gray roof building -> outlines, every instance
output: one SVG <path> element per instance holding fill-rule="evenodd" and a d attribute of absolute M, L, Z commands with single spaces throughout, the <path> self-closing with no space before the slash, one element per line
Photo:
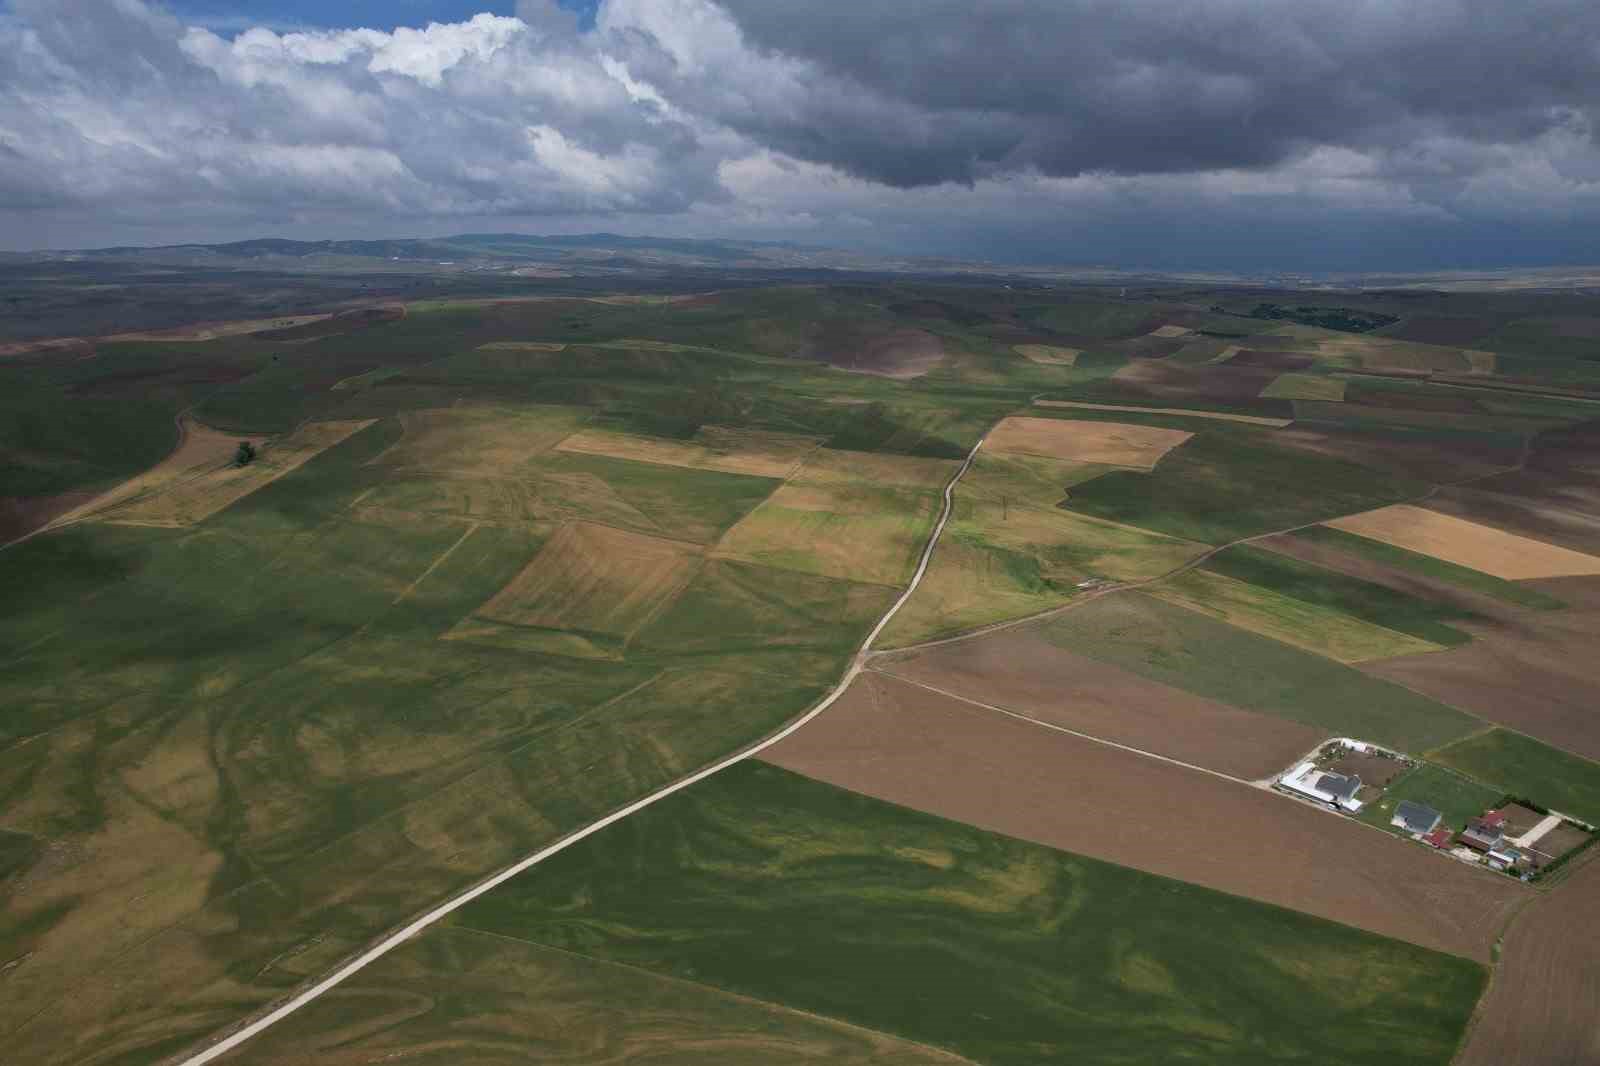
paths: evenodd
<path fill-rule="evenodd" d="M 1362 785 L 1358 775 L 1346 776 L 1329 772 L 1323 772 L 1317 782 L 1316 789 L 1331 794 L 1338 800 L 1347 801 L 1353 798 Z"/>
<path fill-rule="evenodd" d="M 1390 823 L 1414 834 L 1423 835 L 1432 831 L 1442 819 L 1440 812 L 1426 805 L 1402 799 L 1398 804 Z"/>

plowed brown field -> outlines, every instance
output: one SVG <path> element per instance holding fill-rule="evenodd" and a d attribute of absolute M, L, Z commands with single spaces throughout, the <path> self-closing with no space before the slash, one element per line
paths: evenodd
<path fill-rule="evenodd" d="M 1586 1066 L 1600 1061 L 1600 860 L 1599 856 L 1588 859 L 1550 894 L 1533 902 L 1510 928 L 1493 984 L 1482 1002 L 1479 1017 L 1455 1066 Z"/>
<path fill-rule="evenodd" d="M 867 673 L 826 713 L 760 756 L 778 765 L 842 787 L 999 832 L 1324 917 L 1420 945 L 1484 961 L 1511 910 L 1533 890 L 1510 880 L 1442 858 L 1408 842 L 1269 792 L 1013 719 L 879 674 Z"/>
<path fill-rule="evenodd" d="M 1280 718 L 1246 711 L 1144 679 L 1114 666 L 1068 652 L 1025 628 L 883 659 L 879 667 L 885 671 L 1065 727 L 1248 779 L 1259 779 L 1280 770 L 1325 738 L 1326 732 Z"/>
<path fill-rule="evenodd" d="M 1413 690 L 1588 758 L 1600 760 L 1600 711 L 1594 696 L 1600 689 L 1600 661 L 1593 652 L 1600 640 L 1600 578 L 1567 578 L 1538 583 L 1538 588 L 1571 605 L 1566 610 L 1540 611 L 1499 607 L 1492 622 L 1452 622 L 1475 637 L 1471 643 L 1441 652 L 1406 656 L 1362 665 L 1363 671 L 1393 680 Z"/>

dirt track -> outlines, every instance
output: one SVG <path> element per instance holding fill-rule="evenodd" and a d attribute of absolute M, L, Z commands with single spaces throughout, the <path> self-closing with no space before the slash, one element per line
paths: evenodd
<path fill-rule="evenodd" d="M 865 673 L 828 714 L 761 754 L 769 762 L 839 786 L 1002 833 L 1302 911 L 1420 945 L 1484 961 L 1504 920 L 1531 890 L 1512 881 L 1442 859 L 1416 845 L 1269 792 L 1025 723 L 874 673 Z"/>
<path fill-rule="evenodd" d="M 1549 894 L 1535 901 L 1517 918 L 1506 937 L 1500 964 L 1457 1066 L 1586 1066 L 1600 1061 L 1600 854 L 1594 855 Z"/>
<path fill-rule="evenodd" d="M 878 669 L 968 697 L 1022 712 L 1032 717 L 1247 779 L 1255 780 L 1279 771 L 1327 736 L 1324 732 L 1284 719 L 1242 710 L 1151 681 L 1104 663 L 1065 651 L 1028 629 L 1012 629 L 974 640 L 878 660 Z"/>

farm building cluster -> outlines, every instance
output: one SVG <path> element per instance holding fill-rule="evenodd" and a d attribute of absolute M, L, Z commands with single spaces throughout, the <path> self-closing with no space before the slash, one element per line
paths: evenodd
<path fill-rule="evenodd" d="M 1597 839 L 1594 827 L 1509 795 L 1463 818 L 1459 801 L 1452 803 L 1446 786 L 1431 783 L 1440 771 L 1429 766 L 1430 775 L 1418 774 L 1421 763 L 1407 756 L 1360 741 L 1342 738 L 1331 741 L 1278 778 L 1276 787 L 1286 793 L 1391 830 L 1461 860 L 1515 876 L 1530 877 Z M 1453 819 L 1439 808 L 1453 806 L 1457 813 Z M 1385 797 L 1392 790 L 1405 795 Z"/>

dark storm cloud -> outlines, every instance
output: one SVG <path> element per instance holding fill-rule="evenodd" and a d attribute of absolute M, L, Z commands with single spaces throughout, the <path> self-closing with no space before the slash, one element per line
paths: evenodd
<path fill-rule="evenodd" d="M 1122 0 L 850 0 L 827 4 L 745 0 L 604 0 L 591 19 L 554 0 L 518 0 L 516 14 L 419 27 L 217 32 L 137 0 L 0 0 L 0 246 L 24 246 L 216 235 L 436 232 L 522 220 L 529 226 L 800 238 L 829 243 L 1078 262 L 1266 260 L 1266 244 L 1308 262 L 1426 243 L 1470 260 L 1480 251 L 1534 257 L 1600 221 L 1600 153 L 1593 134 L 1600 91 L 1600 5 L 1569 0 Z"/>
<path fill-rule="evenodd" d="M 898 186 L 975 179 L 1030 167 L 1057 176 L 1099 171 L 1128 174 L 1268 166 L 1316 144 L 1391 149 L 1428 135 L 1450 135 L 1474 141 L 1521 142 L 1554 127 L 1590 121 L 1600 92 L 1600 5 L 1590 0 L 1368 0 L 918 0 L 862 0 L 824 5 L 725 0 L 751 49 L 803 59 L 816 70 L 808 94 L 772 111 L 716 108 L 736 129 L 783 151 Z"/>

